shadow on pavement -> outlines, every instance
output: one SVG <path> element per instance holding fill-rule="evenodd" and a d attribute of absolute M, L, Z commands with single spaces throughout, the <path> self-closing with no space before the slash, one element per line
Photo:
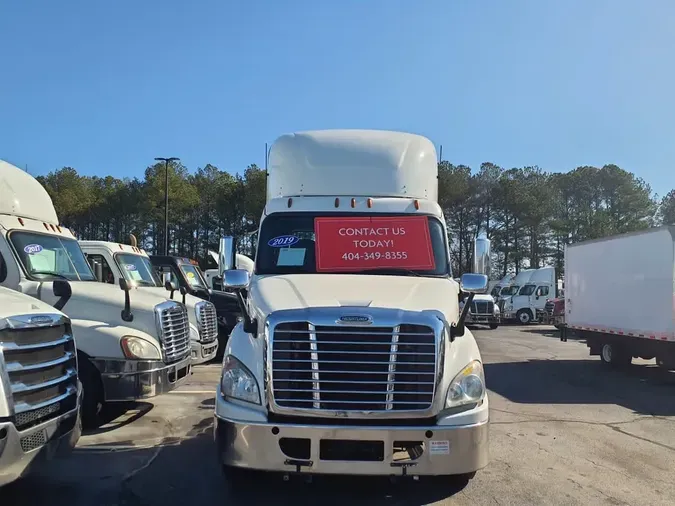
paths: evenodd
<path fill-rule="evenodd" d="M 675 416 L 675 404 L 672 400 L 675 383 L 675 372 L 668 372 L 654 366 L 633 365 L 627 368 L 614 370 L 597 360 L 533 360 L 521 362 L 499 363 L 488 363 L 484 364 L 487 388 L 513 402 L 531 404 L 614 404 L 622 406 L 639 414 L 659 416 Z"/>
<path fill-rule="evenodd" d="M 102 422 L 98 428 L 85 430 L 82 435 L 96 435 L 109 432 L 130 424 L 140 419 L 153 409 L 153 404 L 146 402 L 121 402 L 119 403 L 109 403 L 104 406 L 101 416 Z"/>

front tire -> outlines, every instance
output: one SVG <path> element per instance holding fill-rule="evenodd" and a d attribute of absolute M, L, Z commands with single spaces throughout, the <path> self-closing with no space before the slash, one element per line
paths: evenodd
<path fill-rule="evenodd" d="M 83 429 L 95 429 L 101 426 L 102 420 L 101 416 L 104 402 L 103 388 L 99 372 L 86 356 L 78 354 L 78 374 L 82 384 L 83 392 L 82 404 L 80 408 L 82 424 Z"/>
<path fill-rule="evenodd" d="M 517 312 L 517 318 L 519 322 L 523 325 L 527 325 L 531 323 L 532 321 L 532 315 L 529 309 L 522 309 Z"/>
<path fill-rule="evenodd" d="M 492 330 L 494 330 L 498 328 L 499 324 L 495 323 L 490 323 L 489 328 Z"/>

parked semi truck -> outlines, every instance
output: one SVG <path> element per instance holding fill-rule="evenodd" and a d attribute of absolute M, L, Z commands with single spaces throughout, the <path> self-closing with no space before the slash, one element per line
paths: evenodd
<path fill-rule="evenodd" d="M 665 226 L 647 230 L 569 245 L 565 251 L 565 327 L 561 339 L 566 340 L 566 331 L 571 330 L 585 340 L 591 355 L 599 355 L 603 363 L 620 366 L 627 365 L 636 357 L 648 360 L 656 358 L 657 364 L 666 369 L 675 369 L 675 226 Z"/>
<path fill-rule="evenodd" d="M 267 201 L 260 222 L 254 272 L 234 268 L 234 239 L 221 239 L 219 268 L 226 288 L 236 290 L 243 310 L 243 321 L 235 327 L 226 346 L 222 375 L 216 398 L 214 433 L 224 470 L 230 475 L 246 469 L 299 473 L 386 475 L 459 475 L 466 480 L 488 463 L 488 400 L 481 356 L 474 337 L 465 326 L 466 311 L 459 311 L 459 293 L 485 293 L 488 284 L 489 250 L 475 256 L 476 274 L 464 274 L 459 284 L 452 279 L 446 223 L 437 200 L 437 158 L 433 143 L 421 136 L 398 132 L 351 130 L 330 130 L 283 135 L 270 149 Z"/>
<path fill-rule="evenodd" d="M 537 317 L 544 309 L 547 299 L 557 295 L 557 291 L 556 272 L 554 267 L 544 267 L 531 271 L 527 280 L 522 283 L 517 293 L 512 295 L 505 301 L 504 308 L 504 320 L 516 320 L 522 324 L 528 324 L 537 321 Z"/>
<path fill-rule="evenodd" d="M 60 311 L 31 297 L 0 286 L 0 487 L 14 481 L 43 464 L 46 459 L 67 455 L 77 443 L 81 433 L 79 410 L 82 391 L 78 378 L 76 349 L 70 320 Z M 67 282 L 61 280 L 62 302 L 66 302 L 68 297 Z"/>
<path fill-rule="evenodd" d="M 119 287 L 98 283 L 75 237 L 69 229 L 60 225 L 51 198 L 39 182 L 27 173 L 5 162 L 0 161 L 0 285 L 25 293 L 52 305 L 61 299 L 58 281 L 68 280 L 71 296 L 61 309 L 70 319 L 77 338 L 79 373 L 84 392 L 82 415 L 84 425 L 97 425 L 104 402 L 126 401 L 153 396 L 171 390 L 186 380 L 191 368 L 190 346 L 187 310 L 183 303 L 138 290 L 132 290 L 134 284 L 121 279 Z"/>
<path fill-rule="evenodd" d="M 98 281 L 115 285 L 123 278 L 139 290 L 146 291 L 165 298 L 178 299 L 187 306 L 190 329 L 190 338 L 192 353 L 192 365 L 201 364 L 210 361 L 216 356 L 218 347 L 218 324 L 215 306 L 209 301 L 188 294 L 185 288 L 180 287 L 176 279 L 172 277 L 163 281 L 158 275 L 147 253 L 137 246 L 135 237 L 131 236 L 132 245 L 102 241 L 79 241 L 80 247 L 85 254 Z"/>
<path fill-rule="evenodd" d="M 227 293 L 218 289 L 214 289 L 207 281 L 197 263 L 188 258 L 176 256 L 162 255 L 150 255 L 150 261 L 162 278 L 177 282 L 179 287 L 184 290 L 190 295 L 213 303 L 216 309 L 218 324 L 218 347 L 217 356 L 221 356 L 231 331 L 237 323 L 241 314 L 236 295 L 232 293 Z"/>

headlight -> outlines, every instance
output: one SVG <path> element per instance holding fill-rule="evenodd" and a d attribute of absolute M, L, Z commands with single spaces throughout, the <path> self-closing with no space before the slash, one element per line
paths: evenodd
<path fill-rule="evenodd" d="M 152 343 L 142 338 L 134 336 L 123 336 L 120 343 L 124 356 L 129 359 L 136 360 L 142 359 L 149 360 L 161 360 L 161 354 L 158 348 Z"/>
<path fill-rule="evenodd" d="M 479 402 L 483 397 L 485 393 L 485 384 L 483 368 L 479 360 L 475 360 L 466 366 L 453 380 L 449 386 L 446 399 L 446 409 Z"/>
<path fill-rule="evenodd" d="M 261 404 L 260 395 L 258 385 L 256 380 L 252 373 L 237 359 L 233 356 L 227 355 L 223 362 L 223 370 L 220 387 L 222 395 L 247 402 L 257 404 Z"/>

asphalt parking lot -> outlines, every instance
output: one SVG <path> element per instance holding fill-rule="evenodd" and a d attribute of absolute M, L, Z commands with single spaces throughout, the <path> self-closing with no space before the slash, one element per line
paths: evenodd
<path fill-rule="evenodd" d="M 589 357 L 585 345 L 576 341 L 560 342 L 551 326 L 502 327 L 496 330 L 478 329 L 474 331 L 484 358 L 491 405 L 491 462 L 462 490 L 440 479 L 390 484 L 388 479 L 360 478 L 317 478 L 311 483 L 282 481 L 278 476 L 255 475 L 258 481 L 245 497 L 233 498 L 217 464 L 212 437 L 212 416 L 215 390 L 220 370 L 219 364 L 198 366 L 188 384 L 153 401 L 123 407 L 110 423 L 83 437 L 73 455 L 49 469 L 45 476 L 29 478 L 0 490 L 0 504 L 41 506 L 243 504 L 290 504 L 448 505 L 529 504 L 655 505 L 675 503 L 675 373 L 666 373 L 643 361 L 624 371 L 607 371 L 596 357 Z"/>

